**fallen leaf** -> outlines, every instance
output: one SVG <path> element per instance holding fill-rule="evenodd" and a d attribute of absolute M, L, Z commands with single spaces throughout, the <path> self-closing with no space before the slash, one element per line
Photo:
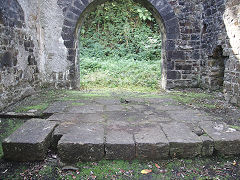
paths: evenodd
<path fill-rule="evenodd" d="M 155 163 L 156 168 L 160 169 L 160 166 L 159 165 Z"/>
<path fill-rule="evenodd" d="M 152 172 L 152 170 L 146 169 L 145 169 L 140 172 L 143 174 L 148 174 Z"/>
<path fill-rule="evenodd" d="M 237 163 L 236 161 L 233 161 L 233 162 L 234 167 Z"/>

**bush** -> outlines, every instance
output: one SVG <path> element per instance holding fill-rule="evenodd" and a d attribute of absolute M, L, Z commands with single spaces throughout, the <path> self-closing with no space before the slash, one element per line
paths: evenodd
<path fill-rule="evenodd" d="M 160 65 L 161 55 L 161 38 L 157 24 L 150 12 L 139 4 L 135 3 L 131 0 L 117 0 L 113 2 L 107 2 L 97 7 L 97 9 L 90 13 L 82 27 L 79 41 L 80 55 L 81 61 L 80 65 L 81 73 L 81 82 L 82 86 L 93 87 L 131 87 L 142 87 L 142 86 L 153 89 L 158 89 L 158 83 L 161 77 Z"/>

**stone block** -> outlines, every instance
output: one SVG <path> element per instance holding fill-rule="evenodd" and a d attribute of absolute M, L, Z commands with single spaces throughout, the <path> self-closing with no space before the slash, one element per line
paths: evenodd
<path fill-rule="evenodd" d="M 136 157 L 140 159 L 154 160 L 167 159 L 169 156 L 169 151 L 170 149 L 168 141 L 164 133 L 161 128 L 157 125 L 158 126 L 142 128 L 134 135 L 136 143 Z"/>
<path fill-rule="evenodd" d="M 180 79 L 181 77 L 181 73 L 177 71 L 168 71 L 167 74 L 167 78 L 170 79 Z"/>
<path fill-rule="evenodd" d="M 73 163 L 81 161 L 94 161 L 101 160 L 104 156 L 104 130 L 103 126 L 95 124 L 82 124 L 71 129 L 71 130 L 68 134 L 64 134 L 58 143 L 58 151 L 61 161 Z"/>
<path fill-rule="evenodd" d="M 202 145 L 202 140 L 195 134 L 190 130 L 190 128 L 185 125 L 186 124 L 173 122 L 171 123 L 161 123 L 161 126 L 163 130 L 166 135 L 170 145 L 170 156 L 172 157 L 187 158 L 191 158 L 196 156 L 201 155 Z"/>
<path fill-rule="evenodd" d="M 103 107 L 105 106 L 101 105 L 85 105 L 83 106 L 77 106 L 71 107 L 66 110 L 67 113 L 74 113 L 78 114 L 85 113 L 92 113 L 103 112 Z"/>
<path fill-rule="evenodd" d="M 25 123 L 10 136 L 3 141 L 2 143 L 4 155 L 4 159 L 16 161 L 33 161 L 42 160 L 46 157 L 47 151 L 51 141 L 52 133 L 57 124 L 54 122 L 47 121 L 42 119 L 31 119 Z"/>
<path fill-rule="evenodd" d="M 240 150 L 239 152 L 240 146 L 240 132 L 232 128 L 231 128 L 224 123 L 218 123 L 210 121 L 206 121 L 208 122 L 203 122 L 199 123 L 200 127 L 213 139 L 214 143 L 214 148 L 217 154 L 225 155 L 227 156 L 236 155 L 240 154 Z"/>
<path fill-rule="evenodd" d="M 210 137 L 206 135 L 204 135 L 200 136 L 200 137 L 203 143 L 202 150 L 202 154 L 200 155 L 205 156 L 211 156 L 213 154 L 214 150 L 214 142 Z"/>
<path fill-rule="evenodd" d="M 51 105 L 45 110 L 44 111 L 43 113 L 45 114 L 49 114 L 60 113 L 62 112 L 68 107 L 69 103 L 67 102 L 56 102 Z"/>
<path fill-rule="evenodd" d="M 99 113 L 94 113 L 86 114 L 88 113 L 77 114 L 61 113 L 57 113 L 59 114 L 54 114 L 47 119 L 50 121 L 63 122 L 67 122 L 84 123 L 100 123 L 105 121 L 103 117 L 103 114 Z"/>
<path fill-rule="evenodd" d="M 106 159 L 115 160 L 119 159 L 126 160 L 131 160 L 135 158 L 135 144 L 133 139 L 133 135 L 123 130 L 122 131 L 118 130 L 114 130 L 114 131 L 109 130 L 106 135 L 106 143 L 105 145 Z"/>

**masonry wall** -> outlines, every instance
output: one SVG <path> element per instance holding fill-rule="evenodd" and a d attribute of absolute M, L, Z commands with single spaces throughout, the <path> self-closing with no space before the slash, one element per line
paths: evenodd
<path fill-rule="evenodd" d="M 90 5 L 101 1 L 91 0 L 23 0 L 0 0 L 0 100 L 0 106 L 13 102 L 15 97 L 18 99 L 28 92 L 42 85 L 58 88 L 73 88 L 77 82 L 79 74 L 77 54 L 75 47 L 77 47 L 77 28 L 81 23 Z M 185 87 L 200 87 L 215 90 L 219 89 L 224 91 L 226 100 L 235 104 L 239 104 L 240 88 L 239 76 L 240 22 L 240 0 L 141 0 L 135 0 L 141 2 L 149 9 L 156 13 L 161 12 L 161 17 L 156 16 L 160 22 L 165 40 L 163 43 L 164 50 L 163 57 L 164 76 L 166 88 Z"/>
<path fill-rule="evenodd" d="M 240 2 L 237 0 L 226 0 L 228 1 L 220 0 L 216 1 L 212 0 L 203 1 L 203 29 L 201 35 L 201 44 L 202 48 L 201 53 L 202 57 L 201 64 L 201 80 L 202 78 L 201 87 L 202 87 L 214 90 L 220 90 L 224 92 L 226 100 L 234 104 L 240 104 L 240 83 L 240 59 L 239 55 L 240 45 Z"/>
<path fill-rule="evenodd" d="M 229 43 L 225 45 L 230 45 L 229 48 L 229 58 L 227 62 L 226 63 L 224 82 L 224 91 L 226 100 L 232 103 L 240 105 L 240 2 L 237 0 L 229 0 L 226 4 L 226 9 L 223 15 L 223 19 L 226 26 L 226 32 L 227 34 L 229 39 Z"/>
<path fill-rule="evenodd" d="M 35 46 L 32 40 L 32 36 L 26 31 L 25 26 L 24 12 L 19 4 L 16 0 L 0 0 L 0 110 L 17 100 L 34 93 L 34 89 L 39 83 L 39 72 L 37 66 L 37 62 L 38 54 L 36 50 Z"/>
<path fill-rule="evenodd" d="M 201 1 L 197 0 L 169 0 L 168 2 L 171 4 L 177 17 L 179 21 L 180 30 L 180 38 L 176 42 L 175 46 L 178 49 L 176 53 L 171 54 L 171 51 L 168 55 L 168 57 L 172 61 L 168 61 L 168 65 L 172 67 L 176 71 L 178 75 L 176 79 L 172 83 L 172 88 L 179 87 L 199 87 L 200 79 L 200 71 L 201 65 L 200 67 L 201 57 L 201 42 L 202 20 L 202 6 Z"/>

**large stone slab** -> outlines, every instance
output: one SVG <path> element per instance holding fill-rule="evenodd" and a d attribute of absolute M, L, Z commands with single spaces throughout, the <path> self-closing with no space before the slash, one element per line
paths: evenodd
<path fill-rule="evenodd" d="M 30 161 L 43 160 L 46 156 L 49 145 L 50 147 L 51 137 L 52 133 L 57 124 L 55 123 L 57 122 L 52 122 L 41 119 L 31 119 L 25 123 L 10 136 L 3 141 L 2 143 L 4 155 L 4 158 L 8 160 L 21 161 Z"/>
<path fill-rule="evenodd" d="M 179 105 L 165 104 L 156 104 L 158 105 L 155 104 L 151 105 L 151 106 L 157 110 L 155 111 L 174 111 L 179 110 L 177 111 L 185 110 L 185 108 L 184 107 Z"/>
<path fill-rule="evenodd" d="M 85 113 L 92 113 L 103 112 L 103 107 L 105 106 L 101 105 L 92 104 L 92 105 L 77 106 L 69 107 L 66 111 L 66 113 L 74 113 L 78 114 Z"/>
<path fill-rule="evenodd" d="M 201 155 L 202 145 L 202 140 L 195 134 L 191 131 L 189 127 L 188 127 L 183 123 L 172 122 L 170 123 L 161 123 L 161 126 L 163 130 L 166 135 L 170 145 L 170 156 L 172 157 L 189 158 Z"/>
<path fill-rule="evenodd" d="M 104 116 L 103 114 L 99 113 L 89 113 L 91 114 L 84 113 L 80 114 L 68 113 L 57 113 L 59 114 L 54 114 L 47 119 L 50 121 L 64 122 L 68 122 L 85 123 L 101 123 L 105 121 Z"/>
<path fill-rule="evenodd" d="M 63 123 L 62 123 L 54 129 L 52 136 L 51 149 L 52 150 L 55 152 L 57 152 L 57 148 L 59 140 L 61 139 L 64 134 L 66 134 L 70 133 L 76 128 L 77 124 L 70 122 L 65 122 Z"/>
<path fill-rule="evenodd" d="M 106 153 L 106 159 L 114 160 L 119 159 L 127 160 L 131 160 L 135 158 L 135 144 L 133 139 L 133 135 L 125 131 L 112 130 L 111 132 L 111 130 L 107 132 L 106 137 L 105 151 Z"/>
<path fill-rule="evenodd" d="M 58 151 L 60 159 L 64 162 L 68 162 L 72 163 L 82 161 L 95 161 L 100 160 L 103 158 L 104 154 L 104 130 L 103 126 L 95 124 L 81 124 L 81 125 L 77 127 L 77 126 L 72 129 L 68 134 L 64 134 L 58 143 Z"/>
<path fill-rule="evenodd" d="M 43 113 L 46 114 L 51 114 L 64 112 L 64 111 L 68 106 L 70 103 L 70 102 L 61 101 L 59 102 L 55 102 L 51 105 L 45 110 L 44 111 Z"/>
<path fill-rule="evenodd" d="M 121 104 L 120 99 L 105 98 L 97 98 L 99 99 L 95 99 L 94 101 L 99 104 L 106 105 L 120 105 Z"/>
<path fill-rule="evenodd" d="M 200 122 L 199 124 L 204 131 L 214 140 L 214 147 L 217 153 L 221 154 L 222 155 L 227 155 L 227 156 L 231 155 L 235 155 L 240 154 L 240 132 L 232 128 L 231 128 L 224 123 L 218 123 L 210 121 L 206 121 L 208 122 Z"/>
<path fill-rule="evenodd" d="M 164 133 L 161 128 L 157 125 L 154 125 L 156 126 L 142 128 L 133 136 L 135 136 L 136 146 L 136 157 L 140 159 L 157 160 L 162 159 L 166 159 L 169 157 L 169 153 L 170 147 L 167 139 Z"/>
<path fill-rule="evenodd" d="M 168 113 L 170 117 L 171 118 L 175 121 L 180 122 L 191 123 L 196 124 L 201 121 L 207 121 L 211 120 L 211 117 L 208 116 L 204 113 L 200 111 L 196 110 L 189 109 L 175 110 L 174 109 L 171 111 L 167 111 L 167 115 Z"/>
<path fill-rule="evenodd" d="M 211 156 L 213 154 L 214 150 L 214 143 L 213 139 L 212 139 L 208 136 L 205 134 L 201 136 L 200 137 L 203 143 L 202 150 L 202 156 Z"/>
<path fill-rule="evenodd" d="M 114 105 L 106 105 L 105 110 L 103 110 L 107 112 L 110 111 L 110 112 L 113 111 L 126 111 L 127 109 L 127 107 L 125 107 L 122 105 L 121 104 L 117 105 L 113 104 Z"/>
<path fill-rule="evenodd" d="M 123 121 L 130 123 L 136 123 L 140 121 L 146 120 L 147 119 L 146 115 L 145 115 L 142 113 L 133 112 L 121 111 L 116 111 L 114 112 L 108 112 L 104 113 L 107 120 L 110 121 L 114 122 Z"/>

